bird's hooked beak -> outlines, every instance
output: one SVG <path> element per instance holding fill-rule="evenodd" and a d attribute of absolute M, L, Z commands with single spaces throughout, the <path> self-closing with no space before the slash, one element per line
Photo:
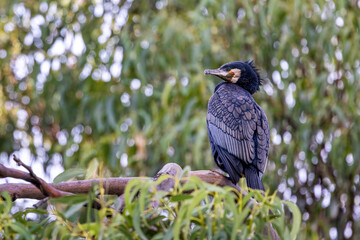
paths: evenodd
<path fill-rule="evenodd" d="M 238 80 L 241 74 L 241 70 L 239 69 L 232 69 L 229 71 L 224 70 L 220 69 L 207 69 L 205 70 L 204 71 L 204 75 L 213 75 L 218 77 L 228 82 L 236 83 Z"/>

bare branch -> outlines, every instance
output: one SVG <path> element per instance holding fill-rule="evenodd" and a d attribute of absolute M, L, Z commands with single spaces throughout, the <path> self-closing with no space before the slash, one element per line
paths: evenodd
<path fill-rule="evenodd" d="M 45 196 L 53 197 L 54 198 L 58 198 L 64 196 L 71 195 L 71 193 L 66 192 L 58 190 L 57 189 L 53 187 L 42 179 L 37 176 L 32 170 L 31 167 L 25 164 L 18 158 L 14 154 L 13 158 L 16 163 L 20 166 L 22 166 L 29 171 L 29 173 L 31 178 L 32 179 L 28 181 L 30 182 L 36 186 Z"/>
<path fill-rule="evenodd" d="M 44 204 L 49 200 L 49 197 L 45 197 L 45 198 L 39 201 L 35 204 L 33 204 L 34 209 L 35 208 L 38 208 Z"/>
<path fill-rule="evenodd" d="M 104 179 L 96 179 L 76 181 L 66 182 L 60 183 L 55 185 L 53 184 L 48 184 L 59 190 L 76 194 L 84 194 L 88 193 L 93 185 L 99 185 L 100 183 L 104 186 L 105 194 L 112 195 L 121 195 L 124 191 L 126 184 L 134 178 L 108 178 Z M 42 199 L 46 197 L 41 191 L 32 184 L 20 183 L 7 183 L 5 184 L 0 184 L 0 192 L 7 191 L 11 195 L 13 200 L 20 199 L 18 198 Z M 153 178 L 139 178 L 146 180 L 150 180 Z"/>
<path fill-rule="evenodd" d="M 32 178 L 30 174 L 22 171 L 10 168 L 5 167 L 4 165 L 0 164 L 0 178 L 12 177 L 13 178 L 25 180 L 25 181 L 30 182 L 32 181 Z"/>
<path fill-rule="evenodd" d="M 242 195 L 246 195 L 248 193 L 240 188 L 240 186 L 233 184 L 230 180 L 220 173 L 210 170 L 199 170 L 197 171 L 192 171 L 188 174 L 191 176 L 194 176 L 199 178 L 203 181 L 211 184 L 223 187 L 225 186 L 229 186 L 237 190 L 238 192 L 244 194 Z"/>
<path fill-rule="evenodd" d="M 99 184 L 101 182 L 105 189 L 105 193 L 109 195 L 117 195 L 119 196 L 123 193 L 127 183 L 133 179 L 135 179 L 131 177 L 118 178 L 112 178 L 96 179 L 76 181 L 60 183 L 56 185 L 48 184 L 59 190 L 63 191 L 77 194 L 84 193 L 88 193 L 92 185 Z M 14 199 L 22 198 L 43 199 L 45 196 L 35 187 L 29 184 L 13 183 L 8 183 L 6 184 L 0 184 L 0 192 L 4 191 L 8 191 L 13 198 Z M 192 171 L 188 174 L 191 176 L 195 176 L 201 179 L 202 181 L 220 186 L 229 186 L 244 194 L 247 192 L 241 190 L 239 186 L 235 185 L 229 180 L 221 174 L 214 171 L 202 170 L 198 171 Z M 142 177 L 139 179 L 149 180 L 153 180 L 154 178 Z M 0 163 L 0 170 L 2 165 Z"/>

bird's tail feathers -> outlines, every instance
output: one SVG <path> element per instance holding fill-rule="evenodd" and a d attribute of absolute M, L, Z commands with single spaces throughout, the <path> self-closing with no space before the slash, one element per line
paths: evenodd
<path fill-rule="evenodd" d="M 264 187 L 258 170 L 253 166 L 252 167 L 251 165 L 244 168 L 244 174 L 246 179 L 247 185 L 249 188 L 263 190 L 264 192 Z"/>
<path fill-rule="evenodd" d="M 237 174 L 236 169 L 235 167 L 235 170 L 232 166 L 233 158 L 227 151 L 216 144 L 215 145 L 214 140 L 210 131 L 208 133 L 211 146 L 212 153 L 214 157 L 215 163 L 224 171 L 229 174 L 229 177 L 231 181 L 236 185 L 239 180 L 241 174 Z"/>
<path fill-rule="evenodd" d="M 243 169 L 241 162 L 232 155 L 225 150 L 221 148 L 219 148 L 218 152 L 220 153 L 220 157 L 224 166 L 225 170 L 229 175 L 231 181 L 236 185 L 242 175 Z"/>
<path fill-rule="evenodd" d="M 231 163 L 231 160 L 227 159 L 223 161 L 225 169 L 226 169 L 226 171 L 229 175 L 231 181 L 236 185 L 238 183 L 240 176 L 236 171 L 235 169 L 234 171 L 234 168 Z"/>

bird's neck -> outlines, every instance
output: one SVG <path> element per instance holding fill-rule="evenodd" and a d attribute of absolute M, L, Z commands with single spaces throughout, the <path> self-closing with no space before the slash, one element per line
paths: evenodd
<path fill-rule="evenodd" d="M 246 90 L 252 95 L 257 91 L 259 90 L 259 85 L 254 83 L 250 81 L 251 82 L 241 82 L 236 84 Z"/>
<path fill-rule="evenodd" d="M 218 84 L 215 88 L 214 93 L 218 90 L 219 87 L 225 84 L 230 84 L 232 83 L 222 82 Z"/>
<path fill-rule="evenodd" d="M 227 84 L 231 85 L 235 85 L 239 86 L 248 92 L 252 95 L 258 90 L 259 90 L 259 86 L 255 85 L 247 84 L 238 84 L 237 82 L 237 84 L 226 82 L 222 82 L 218 84 L 215 88 L 214 92 L 216 92 L 222 85 Z"/>

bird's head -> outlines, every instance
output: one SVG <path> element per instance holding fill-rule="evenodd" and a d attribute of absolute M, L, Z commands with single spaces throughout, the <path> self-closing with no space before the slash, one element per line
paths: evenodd
<path fill-rule="evenodd" d="M 254 65 L 253 61 L 245 61 L 243 62 L 238 61 L 230 62 L 223 65 L 217 69 L 206 69 L 203 74 L 213 75 L 219 77 L 227 82 L 231 82 L 240 86 L 252 94 L 259 90 L 259 87 L 262 83 L 258 71 Z"/>

